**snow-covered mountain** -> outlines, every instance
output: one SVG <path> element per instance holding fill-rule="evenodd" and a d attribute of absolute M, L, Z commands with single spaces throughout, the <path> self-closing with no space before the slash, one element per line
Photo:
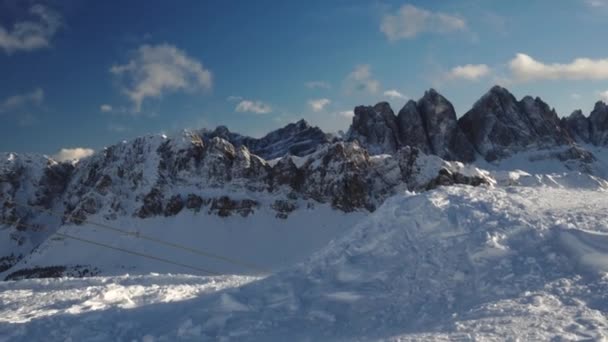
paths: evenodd
<path fill-rule="evenodd" d="M 155 231 L 155 236 L 189 243 L 196 234 L 196 225 L 209 226 L 210 232 L 230 218 L 231 224 L 239 229 L 247 226 L 300 227 L 295 236 L 312 233 L 310 248 L 318 248 L 334 235 L 317 232 L 323 226 L 344 215 L 355 218 L 376 208 L 388 197 L 403 189 L 423 189 L 441 184 L 465 183 L 478 184 L 485 182 L 484 176 L 473 171 L 465 175 L 460 173 L 460 166 L 422 153 L 414 148 L 404 148 L 394 155 L 372 156 L 355 142 L 337 142 L 324 145 L 305 157 L 287 156 L 269 162 L 251 153 L 245 145 L 236 146 L 218 136 L 205 141 L 195 132 L 184 132 L 176 136 L 152 135 L 120 143 L 75 164 L 58 163 L 41 156 L 7 154 L 0 169 L 3 181 L 1 219 L 5 224 L 2 230 L 2 261 L 4 276 L 12 279 L 14 275 L 42 276 L 45 271 L 42 267 L 92 265 L 96 272 L 110 272 L 121 265 L 114 263 L 111 267 L 88 254 L 90 247 L 84 255 L 63 252 L 64 239 L 51 238 L 57 232 L 64 232 L 72 227 L 88 227 L 90 221 L 128 228 L 145 226 L 148 233 Z M 180 223 L 188 228 L 177 238 L 172 231 L 156 231 L 159 221 L 173 226 L 185 216 L 190 218 L 190 224 Z M 326 220 L 307 232 L 303 219 L 287 220 L 292 216 L 318 215 Z M 278 235 L 274 238 L 260 234 L 259 238 L 251 240 L 251 247 L 242 257 L 255 258 L 256 242 L 265 245 L 265 240 L 282 243 Z M 354 223 L 351 219 L 343 219 L 334 232 L 342 231 Z M 282 258 L 303 257 L 315 249 L 305 249 Z M 218 272 L 235 272 L 234 268 L 212 264 Z M 219 239 L 229 239 L 230 235 L 219 232 L 213 235 Z M 246 237 L 237 231 L 232 238 L 238 240 Z M 108 243 L 124 243 L 124 235 L 118 241 L 107 239 Z M 79 229 L 77 236 L 87 236 L 86 229 Z M 263 261 L 270 267 L 284 263 Z M 216 241 L 202 243 L 210 248 Z M 92 238 L 101 238 L 96 232 Z M 189 255 L 181 257 L 187 262 Z"/>
<path fill-rule="evenodd" d="M 304 120 L 297 121 L 299 122 L 289 124 L 284 127 L 269 133 L 263 137 L 258 139 L 241 135 L 237 133 L 231 132 L 224 126 L 219 126 L 215 130 L 211 131 L 204 129 L 198 132 L 204 141 L 208 141 L 215 137 L 222 138 L 237 147 L 246 146 L 253 153 L 265 159 L 269 160 L 282 157 L 286 155 L 301 156 L 307 155 L 315 151 L 318 146 L 328 143 L 332 140 L 331 136 L 323 132 L 320 128 L 311 126 Z"/>
<path fill-rule="evenodd" d="M 149 135 L 112 145 L 81 161 L 59 163 L 43 155 L 8 153 L 0 154 L 0 279 L 22 281 L 0 284 L 0 335 L 19 340 L 40 339 L 39 332 L 59 327 L 52 340 L 87 339 L 102 333 L 94 326 L 113 327 L 117 321 L 138 321 L 139 326 L 126 325 L 100 335 L 113 340 L 143 339 L 142 330 L 161 340 L 204 339 L 284 340 L 288 338 L 325 340 L 378 339 L 501 339 L 511 336 L 536 339 L 608 336 L 604 292 L 608 260 L 605 245 L 608 179 L 608 105 L 598 101 L 588 118 L 580 110 L 561 120 L 543 100 L 527 96 L 520 100 L 498 85 L 480 98 L 459 120 L 450 101 L 431 88 L 419 101 L 408 101 L 396 116 L 388 102 L 356 107 L 352 125 L 343 137 L 329 135 L 301 120 L 257 139 L 231 132 L 225 127 L 182 132 L 174 135 Z M 28 312 L 19 310 L 33 290 L 50 294 Z M 22 280 L 60 276 L 99 277 L 86 280 Z M 83 315 L 84 328 L 74 331 L 72 318 L 57 313 Z M 156 313 L 138 309 L 128 312 L 121 310 L 154 303 L 161 310 Z M 563 324 L 549 324 L 537 314 L 563 317 Z M 162 276 L 155 273 L 193 273 L 198 276 Z M 12 329 L 17 322 L 26 322 L 21 330 Z M 170 304 L 198 296 L 195 301 Z M 519 319 L 522 312 L 535 320 Z M 97 317 L 95 310 L 111 311 Z"/>
<path fill-rule="evenodd" d="M 60 266 L 70 275 L 69 267 L 89 265 L 98 272 L 114 272 L 115 268 L 135 266 L 114 261 L 111 267 L 85 253 L 74 262 L 74 255 L 62 254 L 60 244 L 72 245 L 54 234 L 70 227 L 89 227 L 91 222 L 123 227 L 127 231 L 138 231 L 146 226 L 152 233 L 160 223 L 171 225 L 187 217 L 190 222 L 180 236 L 170 236 L 172 232 L 159 231 L 154 234 L 170 240 L 174 238 L 190 246 L 202 243 L 187 238 L 196 235 L 196 225 L 217 227 L 229 221 L 232 227 L 268 225 L 274 227 L 306 226 L 306 222 L 289 219 L 300 215 L 335 217 L 349 216 L 330 234 L 316 231 L 304 249 L 276 255 L 284 260 L 297 261 L 352 225 L 359 218 L 377 209 L 387 198 L 403 191 L 425 191 L 442 185 L 463 184 L 479 185 L 496 182 L 496 171 L 517 168 L 533 174 L 547 174 L 574 171 L 605 178 L 608 170 L 603 157 L 604 135 L 608 134 L 608 108 L 600 101 L 588 118 L 578 112 L 560 121 L 555 112 L 539 98 L 525 97 L 519 101 L 504 88 L 496 86 L 475 103 L 472 109 L 458 120 L 450 101 L 431 88 L 420 100 L 407 102 L 397 116 L 386 101 L 371 107 L 359 106 L 344 140 L 329 135 L 301 120 L 257 139 L 240 135 L 221 126 L 213 130 L 185 131 L 174 136 L 150 135 L 112 145 L 90 157 L 75 163 L 58 163 L 45 156 L 5 153 L 0 161 L 0 219 L 4 222 L 1 231 L 0 276 L 10 278 L 11 274 L 41 276 L 40 268 Z M 281 240 L 260 234 L 249 249 L 241 247 L 241 256 L 255 259 L 256 246 L 266 246 L 266 241 L 281 245 Z M 221 273 L 243 271 L 204 260 L 204 266 L 213 266 Z M 214 238 L 239 240 L 246 234 L 215 232 Z M 289 264 L 261 258 L 268 268 Z M 130 245 L 124 235 L 105 242 Z M 203 244 L 213 249 L 216 241 L 212 239 Z M 177 257 L 188 262 L 188 255 Z M 85 233 L 87 229 L 80 229 L 77 235 Z"/>

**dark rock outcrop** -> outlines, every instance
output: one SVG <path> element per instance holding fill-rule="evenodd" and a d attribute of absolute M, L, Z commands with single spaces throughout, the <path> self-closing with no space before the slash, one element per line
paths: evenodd
<path fill-rule="evenodd" d="M 213 131 L 202 131 L 201 134 L 205 140 L 210 140 L 213 138 L 222 138 L 237 147 L 245 146 L 254 154 L 267 160 L 278 158 L 288 154 L 296 156 L 303 156 L 314 152 L 319 146 L 329 143 L 331 137 L 322 131 L 320 128 L 312 126 L 304 120 L 297 121 L 299 122 L 289 124 L 284 127 L 271 132 L 259 139 L 245 136 L 231 132 L 224 126 L 219 126 Z"/>
<path fill-rule="evenodd" d="M 475 151 L 466 137 L 458 125 L 456 114 L 452 105 L 448 100 L 431 88 L 417 103 L 418 108 L 425 126 L 426 132 L 430 145 L 432 153 L 446 160 L 456 160 L 466 162 L 472 162 L 475 158 Z"/>
<path fill-rule="evenodd" d="M 457 124 L 456 114 L 451 103 L 432 88 L 417 102 L 408 101 L 396 117 L 387 102 L 382 102 L 373 107 L 360 106 L 355 108 L 353 121 L 347 137 L 348 141 L 357 141 L 373 155 L 382 154 L 393 154 L 401 148 L 406 146 L 415 147 L 426 153 L 435 154 L 447 160 L 457 160 L 467 162 L 473 161 L 475 157 L 475 151 Z"/>
<path fill-rule="evenodd" d="M 595 105 L 594 110 L 590 114 L 588 119 L 590 124 L 590 140 L 594 145 L 599 146 L 608 146 L 608 105 L 602 101 L 598 101 Z"/>
<path fill-rule="evenodd" d="M 581 110 L 575 110 L 570 116 L 562 118 L 560 123 L 563 129 L 567 131 L 571 138 L 578 142 L 585 143 L 591 143 L 591 127 L 588 118 L 584 116 Z"/>
<path fill-rule="evenodd" d="M 432 153 L 431 146 L 426 131 L 425 124 L 419 111 L 416 102 L 410 99 L 406 104 L 399 112 L 397 119 L 399 130 L 399 140 L 403 146 L 408 146 L 417 148 L 425 153 Z"/>
<path fill-rule="evenodd" d="M 459 126 L 477 150 L 486 160 L 491 161 L 509 156 L 513 153 L 535 147 L 544 148 L 565 145 L 572 142 L 568 134 L 561 128 L 557 113 L 539 98 L 524 97 L 520 102 L 507 90 L 499 86 L 495 86 L 479 100 L 475 104 L 458 122 Z"/>
<path fill-rule="evenodd" d="M 373 106 L 357 106 L 354 110 L 354 115 L 351 127 L 348 134 L 348 141 L 356 141 L 367 149 L 372 155 L 386 153 L 391 154 L 396 152 L 400 148 L 401 144 L 398 138 L 399 134 L 399 129 L 397 123 L 397 119 L 393 111 L 387 102 L 381 102 Z"/>

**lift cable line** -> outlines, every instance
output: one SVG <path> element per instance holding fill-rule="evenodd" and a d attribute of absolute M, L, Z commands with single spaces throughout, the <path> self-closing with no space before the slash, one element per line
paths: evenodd
<path fill-rule="evenodd" d="M 121 234 L 126 236 L 130 236 L 149 241 L 170 247 L 183 250 L 191 253 L 210 258 L 219 260 L 253 270 L 260 273 L 271 273 L 262 267 L 249 262 L 242 261 L 212 253 L 168 241 L 163 240 L 155 237 L 118 228 L 106 224 L 83 219 L 82 218 L 81 222 L 87 223 L 106 230 Z M 24 208 L 30 208 L 47 212 L 52 216 L 63 219 L 67 216 L 66 215 L 40 206 L 26 205 L 15 202 L 11 202 L 15 205 Z"/>
<path fill-rule="evenodd" d="M 53 235 L 78 241 L 121 252 L 133 255 L 142 257 L 161 262 L 172 265 L 177 266 L 196 271 L 205 273 L 211 275 L 221 275 L 220 273 L 195 266 L 185 264 L 160 257 L 114 246 L 107 244 L 66 234 L 57 232 L 56 232 L 51 235 L 51 238 Z M 0 222 L 5 224 L 12 225 L 17 225 L 17 224 L 34 229 L 40 228 L 32 225 L 16 221 L 10 221 L 0 220 Z"/>

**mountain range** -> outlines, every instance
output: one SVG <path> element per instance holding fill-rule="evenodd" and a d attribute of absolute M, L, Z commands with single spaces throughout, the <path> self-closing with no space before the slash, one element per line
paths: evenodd
<path fill-rule="evenodd" d="M 83 160 L 71 162 L 58 162 L 44 155 L 5 153 L 0 156 L 0 218 L 3 223 L 0 230 L 0 273 L 6 278 L 44 276 L 44 268 L 35 262 L 35 253 L 44 256 L 54 232 L 67 226 L 86 226 L 91 219 L 107 222 L 137 224 L 151 219 L 170 218 L 183 212 L 204 213 L 205 217 L 240 217 L 245 225 L 250 216 L 266 214 L 278 225 L 289 226 L 288 219 L 302 210 L 312 216 L 326 206 L 341 215 L 373 212 L 387 198 L 400 191 L 423 191 L 451 184 L 481 185 L 495 182 L 479 166 L 490 168 L 525 152 L 529 162 L 550 161 L 564 168 L 596 177 L 606 177 L 607 170 L 591 150 L 608 147 L 608 105 L 599 101 L 587 118 L 579 110 L 561 119 L 553 109 L 539 98 L 527 96 L 518 101 L 507 89 L 495 86 L 479 99 L 468 112 L 458 118 L 451 102 L 431 88 L 417 101 L 409 100 L 396 115 L 388 102 L 356 107 L 350 130 L 342 137 L 326 133 L 302 120 L 272 132 L 261 138 L 253 138 L 229 131 L 226 127 L 186 131 L 174 136 L 150 135 L 112 145 Z"/>

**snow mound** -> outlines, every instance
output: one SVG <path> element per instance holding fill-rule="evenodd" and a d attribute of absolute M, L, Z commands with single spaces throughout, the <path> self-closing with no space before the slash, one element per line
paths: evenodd
<path fill-rule="evenodd" d="M 111 310 L 49 316 L 24 324 L 0 323 L 0 334 L 11 332 L 16 340 L 32 340 L 51 330 L 52 340 L 97 338 L 102 331 L 105 339 L 120 340 L 271 340 L 455 340 L 503 340 L 509 338 L 526 340 L 575 339 L 601 340 L 608 336 L 608 246 L 608 203 L 605 191 L 542 186 L 505 188 L 453 186 L 418 194 L 407 193 L 394 196 L 349 232 L 312 256 L 309 260 L 290 269 L 236 288 L 200 293 L 197 298 L 177 303 L 158 303 L 148 307 L 137 300 L 125 301 L 112 288 L 107 288 L 109 302 L 116 303 Z M 29 302 L 19 288 L 7 286 L 3 298 L 14 298 L 1 317 L 14 317 L 18 306 Z M 84 297 L 55 301 L 52 308 L 66 313 L 66 307 L 82 307 L 85 301 L 94 304 L 100 300 Z M 20 316 L 36 315 L 33 310 Z M 29 280 L 33 285 L 44 280 Z"/>

